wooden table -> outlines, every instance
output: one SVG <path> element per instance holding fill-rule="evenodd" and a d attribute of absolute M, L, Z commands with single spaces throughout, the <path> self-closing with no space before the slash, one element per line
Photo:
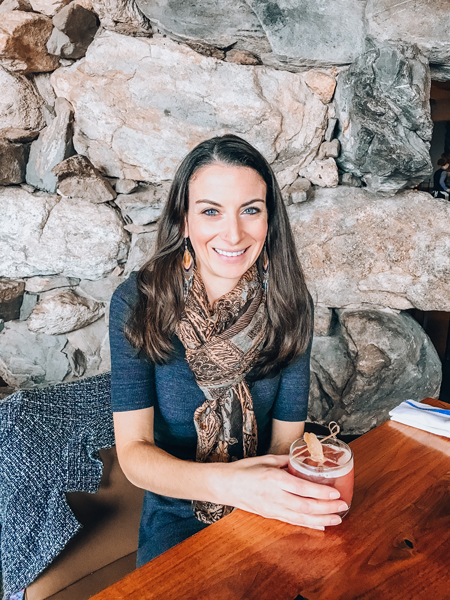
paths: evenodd
<path fill-rule="evenodd" d="M 351 443 L 355 458 L 355 492 L 351 510 L 341 525 L 329 528 L 324 532 L 302 528 L 269 520 L 241 511 L 237 511 L 165 553 L 96 596 L 92 600 L 293 600 L 297 598 L 310 600 L 399 599 L 450 600 L 450 440 L 393 422 L 387 422 Z"/>

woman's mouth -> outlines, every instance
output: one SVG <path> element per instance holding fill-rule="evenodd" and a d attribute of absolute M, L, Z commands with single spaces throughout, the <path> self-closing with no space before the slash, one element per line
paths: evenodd
<path fill-rule="evenodd" d="M 216 248 L 214 248 L 215 252 L 219 254 L 220 255 L 230 257 L 236 257 L 241 255 L 245 253 L 247 249 L 247 248 L 237 251 L 227 251 Z"/>

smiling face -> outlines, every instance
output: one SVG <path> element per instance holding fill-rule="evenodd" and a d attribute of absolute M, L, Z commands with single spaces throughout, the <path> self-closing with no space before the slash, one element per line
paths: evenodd
<path fill-rule="evenodd" d="M 185 234 L 190 240 L 195 252 L 196 264 L 205 286 L 211 306 L 217 299 L 233 289 L 241 277 L 256 261 L 263 247 L 267 233 L 268 219 L 266 204 L 266 184 L 259 174 L 251 168 L 231 166 L 216 163 L 201 168 L 194 174 L 189 183 L 189 204 Z"/>

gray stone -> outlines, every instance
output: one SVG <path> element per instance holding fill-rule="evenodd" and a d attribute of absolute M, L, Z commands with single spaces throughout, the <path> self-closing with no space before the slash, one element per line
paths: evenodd
<path fill-rule="evenodd" d="M 86 157 L 79 155 L 75 155 L 70 157 L 58 164 L 53 168 L 53 172 L 57 178 L 57 188 L 59 193 L 64 197 L 81 199 L 96 203 L 107 202 L 116 198 L 116 193 L 107 179 L 105 179 Z"/>
<path fill-rule="evenodd" d="M 348 70 L 340 75 L 335 95 L 336 116 L 339 120 L 338 136 L 342 148 L 338 163 L 341 169 L 362 178 L 370 191 L 391 193 L 406 187 L 411 187 L 429 177 L 432 169 L 429 151 L 432 129 L 429 106 L 430 86 L 428 63 L 416 48 L 405 44 L 396 46 L 387 44 L 379 47 L 371 46 L 365 54 L 359 57 Z"/>
<path fill-rule="evenodd" d="M 430 72 L 431 80 L 436 81 L 442 82 L 446 82 L 450 81 L 450 65 L 430 64 Z"/>
<path fill-rule="evenodd" d="M 53 18 L 53 24 L 55 28 L 47 44 L 48 52 L 69 59 L 78 59 L 85 55 L 87 48 L 92 41 L 99 26 L 99 22 L 95 13 L 85 8 L 76 2 L 72 1 L 58 12 Z"/>
<path fill-rule="evenodd" d="M 88 296 L 98 301 L 105 302 L 109 301 L 117 287 L 126 280 L 126 277 L 117 276 L 112 273 L 104 278 L 95 281 L 89 280 L 81 280 L 78 289 L 82 295 Z"/>
<path fill-rule="evenodd" d="M 244 0 L 223 0 L 219 3 L 213 0 L 192 0 L 188 3 L 181 0 L 137 0 L 137 4 L 158 31 L 169 35 L 176 40 L 185 41 L 189 40 L 202 41 L 214 47 L 227 48 L 246 49 L 259 55 L 263 52 L 270 52 L 271 48 L 263 29 L 257 17 Z"/>
<path fill-rule="evenodd" d="M 134 0 L 92 0 L 93 9 L 99 17 L 103 28 L 121 34 L 138 37 L 145 36 L 152 36 L 152 31 L 151 24 L 139 8 Z"/>
<path fill-rule="evenodd" d="M 70 364 L 62 351 L 68 340 L 65 336 L 49 336 L 30 332 L 27 327 L 26 322 L 15 321 L 7 324 L 0 334 L 0 377 L 10 386 L 14 388 L 28 388 L 36 385 L 56 383 L 63 381 L 70 372 Z"/>
<path fill-rule="evenodd" d="M 53 290 L 42 295 L 39 300 L 28 320 L 27 325 L 30 331 L 37 333 L 44 333 L 48 335 L 58 335 L 72 331 L 86 326 L 100 318 L 105 313 L 105 305 L 88 298 L 81 296 L 72 290 Z"/>
<path fill-rule="evenodd" d="M 404 191 L 391 197 L 378 196 L 368 193 L 364 189 L 340 186 L 333 189 L 316 188 L 313 202 L 292 205 L 287 208 L 299 254 L 315 304 L 331 307 L 357 307 L 371 305 L 388 307 L 399 310 L 411 309 L 450 311 L 450 202 L 436 199 L 424 192 Z"/>
<path fill-rule="evenodd" d="M 340 172 L 339 175 L 339 184 L 342 185 L 346 185 L 354 187 L 361 187 L 362 185 L 361 179 L 351 173 Z"/>
<path fill-rule="evenodd" d="M 314 336 L 318 337 L 322 337 L 331 335 L 331 327 L 333 315 L 333 309 L 320 305 L 316 305 L 314 308 Z"/>
<path fill-rule="evenodd" d="M 0 14 L 9 12 L 15 10 L 23 11 L 25 12 L 32 11 L 33 9 L 30 3 L 26 0 L 4 0 L 0 5 Z"/>
<path fill-rule="evenodd" d="M 33 186 L 29 185 L 25 183 L 20 184 L 20 186 L 22 189 L 31 194 L 35 193 L 37 190 L 38 189 Z"/>
<path fill-rule="evenodd" d="M 117 194 L 130 194 L 138 189 L 139 185 L 136 181 L 127 179 L 119 179 L 115 184 L 115 190 Z"/>
<path fill-rule="evenodd" d="M 52 74 L 52 81 L 58 95 L 66 97 L 76 109 L 74 144 L 77 152 L 88 157 L 95 166 L 108 176 L 155 183 L 170 180 L 181 160 L 199 141 L 228 132 L 236 133 L 255 145 L 272 164 L 282 187 L 295 182 L 300 168 L 312 161 L 322 143 L 327 121 L 328 109 L 306 84 L 302 74 L 277 71 L 261 66 L 244 66 L 204 57 L 182 45 L 160 36 L 149 38 L 132 38 L 102 31 L 91 44 L 83 61 L 67 69 L 59 69 Z"/>
<path fill-rule="evenodd" d="M 289 66 L 310 65 L 339 65 L 351 63 L 363 49 L 365 34 L 364 14 L 365 2 L 360 0 L 335 0 L 331 3 L 320 0 L 247 0 L 248 5 L 253 9 L 266 33 L 274 53 Z"/>
<path fill-rule="evenodd" d="M 225 61 L 232 62 L 239 64 L 248 65 L 257 65 L 261 64 L 260 58 L 251 52 L 245 50 L 233 49 L 226 53 Z"/>
<path fill-rule="evenodd" d="M 30 293 L 40 293 L 54 289 L 64 287 L 74 287 L 79 284 L 80 280 L 76 278 L 60 277 L 42 277 L 38 276 L 29 278 L 25 282 L 25 290 Z"/>
<path fill-rule="evenodd" d="M 295 203 L 305 202 L 312 198 L 313 191 L 311 183 L 309 180 L 301 177 L 299 177 L 294 183 L 289 186 L 283 191 L 283 195 L 288 206 L 289 205 Z"/>
<path fill-rule="evenodd" d="M 338 185 L 338 170 L 335 162 L 333 158 L 326 158 L 324 159 L 318 159 L 313 161 L 305 167 L 301 168 L 299 171 L 299 175 L 308 179 L 315 185 L 322 187 L 334 187 Z"/>
<path fill-rule="evenodd" d="M 87 377 L 106 372 L 111 369 L 108 328 L 104 318 L 101 318 L 87 327 L 72 332 L 67 335 L 70 345 L 76 351 L 71 354 L 76 356 L 74 362 L 84 366 L 83 375 Z"/>
<path fill-rule="evenodd" d="M 31 314 L 39 298 L 37 294 L 25 293 L 23 297 L 23 301 L 21 306 L 19 320 L 23 321 L 27 320 Z"/>
<path fill-rule="evenodd" d="M 128 254 L 129 236 L 123 229 L 123 221 L 114 209 L 104 204 L 95 205 L 87 201 L 64 199 L 56 195 L 39 194 L 30 194 L 18 187 L 0 187 L 0 213 L 2 217 L 2 226 L 0 230 L 0 277 L 16 278 L 51 275 L 59 275 L 84 279 L 98 279 L 112 271 L 118 264 L 125 261 Z"/>
<path fill-rule="evenodd" d="M 334 133 L 336 126 L 338 120 L 335 118 L 329 118 L 328 121 L 327 128 L 325 133 L 324 140 L 328 142 L 332 140 L 334 135 Z"/>
<path fill-rule="evenodd" d="M 6 322 L 2 319 L 0 319 L 0 333 L 4 328 L 4 324 Z"/>
<path fill-rule="evenodd" d="M 57 98 L 55 105 L 56 117 L 53 122 L 42 131 L 37 140 L 32 143 L 30 151 L 30 155 L 26 171 L 26 179 L 27 183 L 47 192 L 54 193 L 56 190 L 56 178 L 52 171 L 53 167 L 65 159 L 73 153 L 72 136 L 72 129 L 73 111 L 71 105 L 63 98 Z"/>
<path fill-rule="evenodd" d="M 338 158 L 340 151 L 340 145 L 339 140 L 335 139 L 331 141 L 326 141 L 321 144 L 318 155 L 318 160 L 322 160 L 329 157 L 334 158 Z"/>
<path fill-rule="evenodd" d="M 24 181 L 27 156 L 27 151 L 26 147 L 20 144 L 16 144 L 0 138 L 0 185 L 5 185 L 18 184 Z"/>
<path fill-rule="evenodd" d="M 119 195 L 115 201 L 116 204 L 120 209 L 124 218 L 131 220 L 133 224 L 143 226 L 157 221 L 161 216 L 167 196 L 169 185 L 149 185 L 142 187 L 136 192 L 126 195 Z"/>
<path fill-rule="evenodd" d="M 12 141 L 26 141 L 23 136 L 36 136 L 38 131 L 44 127 L 45 123 L 41 109 L 41 101 L 31 83 L 25 76 L 9 72 L 0 66 L 0 88 L 3 92 L 0 96 L 0 137 L 4 137 Z"/>
<path fill-rule="evenodd" d="M 402 2 L 398 0 L 367 0 L 366 15 L 368 26 L 368 33 L 378 40 L 393 41 L 401 40 L 416 44 L 431 63 L 450 64 L 450 48 L 448 38 L 448 32 L 450 28 L 450 13 L 448 0 L 435 0 Z"/>
<path fill-rule="evenodd" d="M 2 14 L 0 29 L 0 64 L 10 71 L 25 73 L 53 71 L 58 65 L 57 58 L 49 55 L 46 48 L 46 44 L 52 30 L 52 21 L 47 17 L 38 13 L 15 10 Z"/>
<path fill-rule="evenodd" d="M 309 414 L 311 420 L 326 424 L 333 419 L 339 423 L 343 432 L 349 434 L 361 434 L 387 420 L 390 409 L 407 399 L 421 400 L 425 397 L 434 397 L 438 395 L 441 382 L 441 365 L 435 349 L 421 327 L 406 313 L 394 314 L 374 310 L 361 309 L 339 311 L 340 325 L 333 336 L 314 339 L 311 366 L 314 375 Z"/>
<path fill-rule="evenodd" d="M 19 319 L 21 306 L 23 301 L 25 284 L 23 282 L 11 280 L 0 280 L 0 318 L 4 321 L 9 321 Z"/>
<path fill-rule="evenodd" d="M 137 271 L 150 259 L 154 252 L 156 243 L 157 233 L 156 230 L 152 232 L 141 234 L 132 234 L 131 248 L 125 268 L 124 277 L 128 277 L 133 271 Z"/>
<path fill-rule="evenodd" d="M 147 225 L 137 225 L 133 223 L 129 223 L 131 224 L 126 224 L 124 225 L 124 229 L 130 233 L 140 234 L 143 233 L 149 233 L 157 230 L 157 225 L 156 223 L 152 223 Z"/>
<path fill-rule="evenodd" d="M 50 73 L 39 73 L 32 76 L 35 86 L 42 99 L 41 109 L 47 126 L 50 125 L 56 116 L 55 107 L 54 109 L 56 97 L 50 81 Z"/>

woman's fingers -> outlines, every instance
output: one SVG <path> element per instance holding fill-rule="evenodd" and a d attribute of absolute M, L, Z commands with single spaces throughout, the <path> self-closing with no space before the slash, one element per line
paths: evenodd
<path fill-rule="evenodd" d="M 323 499 L 324 500 L 337 499 L 340 497 L 340 493 L 333 487 L 308 481 L 294 476 L 280 469 L 280 482 L 284 490 L 296 495 L 311 498 Z"/>

